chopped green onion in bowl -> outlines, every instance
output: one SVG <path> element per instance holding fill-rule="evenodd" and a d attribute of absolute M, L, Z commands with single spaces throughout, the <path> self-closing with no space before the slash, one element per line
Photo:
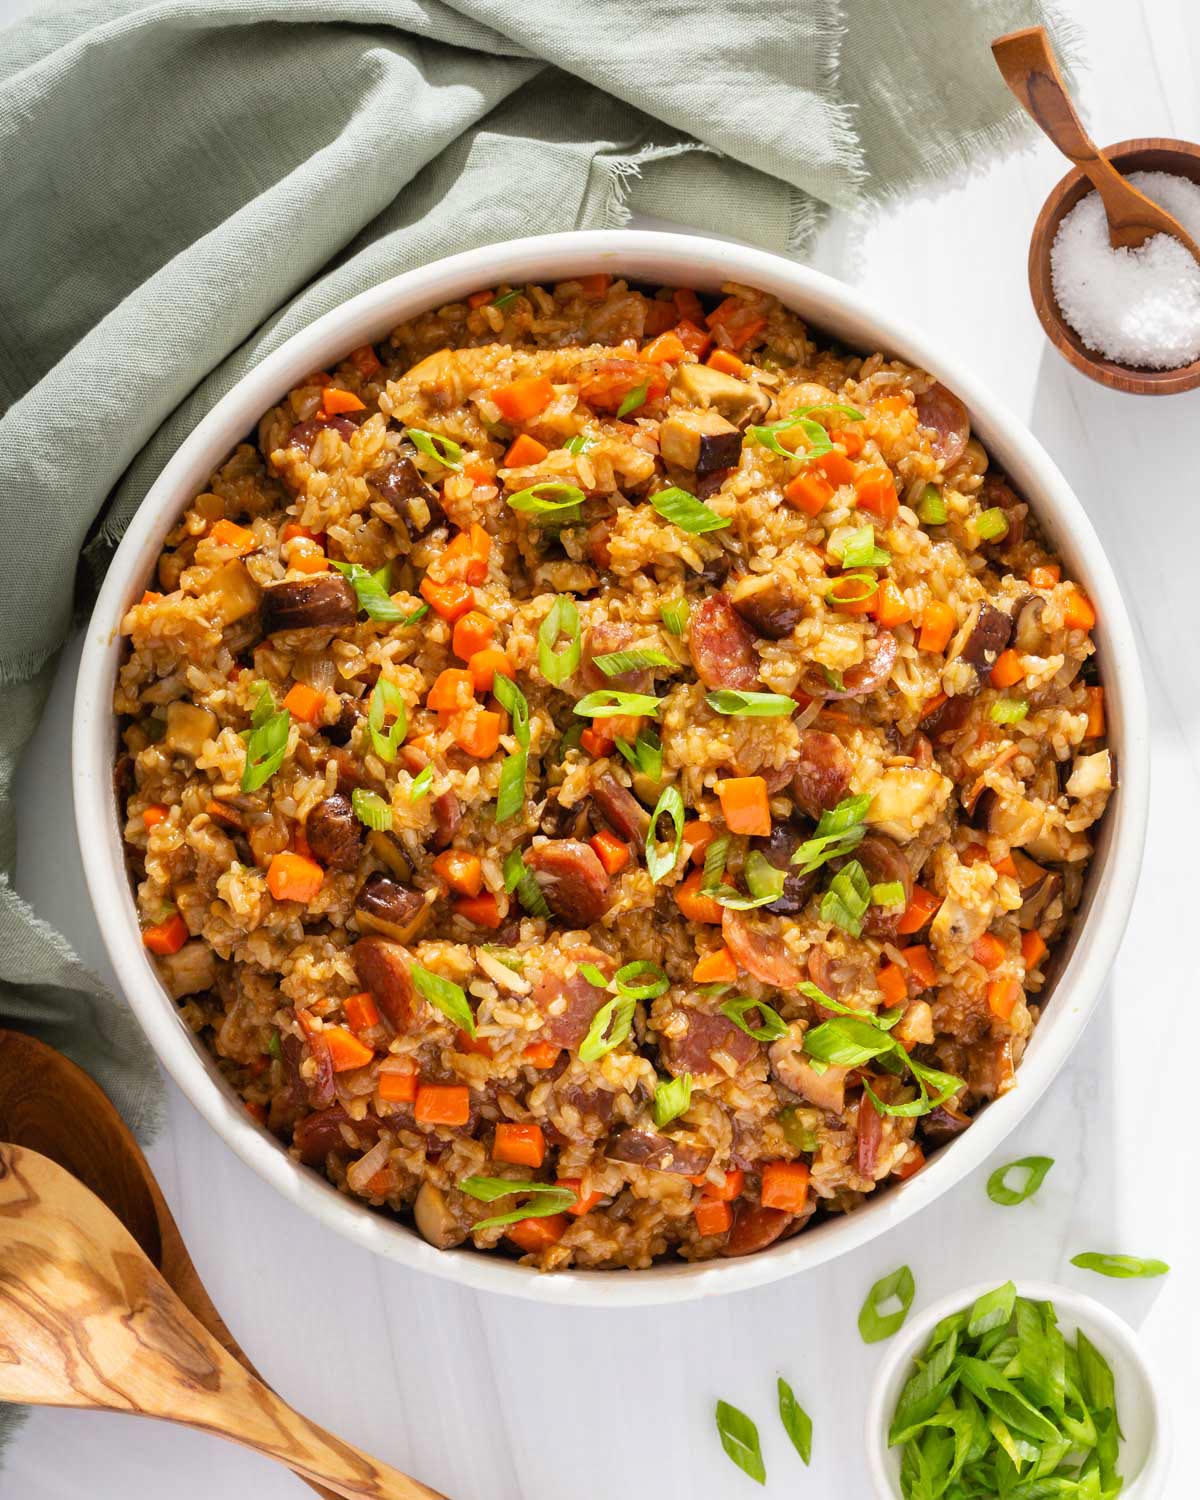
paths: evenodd
<path fill-rule="evenodd" d="M 948 521 L 948 511 L 941 493 L 935 485 L 927 484 L 917 504 L 916 511 L 921 522 L 926 525 L 942 525 Z"/>

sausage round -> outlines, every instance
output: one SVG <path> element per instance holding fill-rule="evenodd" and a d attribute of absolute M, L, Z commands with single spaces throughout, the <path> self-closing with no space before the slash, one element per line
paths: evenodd
<path fill-rule="evenodd" d="M 587 927 L 601 919 L 609 909 L 612 899 L 610 880 L 599 859 L 589 845 L 572 839 L 558 839 L 535 846 L 526 852 L 524 863 L 541 888 L 547 902 L 554 913 L 574 927 Z"/>
<path fill-rule="evenodd" d="M 916 398 L 916 408 L 920 425 L 934 431 L 935 435 L 931 443 L 932 452 L 947 468 L 955 464 L 965 451 L 970 435 L 970 422 L 966 407 L 956 396 L 940 383 L 936 383 Z"/>
<path fill-rule="evenodd" d="M 688 643 L 696 673 L 702 682 L 711 689 L 752 690 L 758 682 L 758 658 L 754 648 L 755 636 L 724 593 L 716 593 L 706 597 L 691 613 L 688 626 Z"/>
<path fill-rule="evenodd" d="M 293 630 L 318 627 L 331 629 L 354 625 L 358 612 L 357 596 L 351 584 L 339 574 L 321 574 L 313 577 L 280 582 L 264 589 L 262 609 L 263 629 L 266 635 Z"/>

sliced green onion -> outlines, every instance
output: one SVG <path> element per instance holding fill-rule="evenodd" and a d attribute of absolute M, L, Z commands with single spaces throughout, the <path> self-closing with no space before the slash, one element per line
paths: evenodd
<path fill-rule="evenodd" d="M 678 1077 L 667 1080 L 661 1080 L 656 1084 L 654 1100 L 654 1118 L 656 1126 L 661 1128 L 687 1111 L 690 1105 L 692 1086 L 691 1074 L 685 1073 Z"/>
<path fill-rule="evenodd" d="M 706 694 L 705 702 L 713 711 L 726 716 L 781 717 L 793 713 L 797 707 L 796 701 L 785 695 L 770 693 L 722 689 Z"/>
<path fill-rule="evenodd" d="M 693 495 L 680 487 L 672 486 L 650 496 L 650 504 L 663 518 L 690 534 L 700 534 L 728 527 L 731 523 L 729 519 L 719 516 Z"/>
<path fill-rule="evenodd" d="M 872 885 L 870 895 L 871 904 L 883 907 L 907 906 L 907 902 L 904 884 L 900 881 L 879 883 Z"/>
<path fill-rule="evenodd" d="M 507 496 L 507 504 L 517 512 L 530 515 L 539 520 L 552 517 L 559 523 L 566 524 L 579 519 L 581 506 L 585 497 L 583 491 L 576 486 L 556 481 L 542 481 Z"/>
<path fill-rule="evenodd" d="M 855 938 L 861 936 L 863 918 L 870 904 L 870 885 L 863 869 L 857 860 L 850 860 L 833 878 L 821 901 L 820 914 L 823 921 L 834 923 Z"/>
<path fill-rule="evenodd" d="M 1029 709 L 1028 701 L 1021 699 L 1009 699 L 1001 698 L 994 701 L 989 710 L 989 717 L 998 724 L 1008 724 L 1020 722 L 1027 716 Z"/>
<path fill-rule="evenodd" d="M 648 383 L 643 383 L 631 390 L 621 402 L 616 413 L 617 417 L 621 418 L 638 409 L 645 403 L 648 393 Z"/>
<path fill-rule="evenodd" d="M 510 677 L 497 673 L 493 679 L 493 693 L 502 706 L 510 715 L 513 735 L 522 750 L 527 750 L 530 744 L 529 707 L 524 694 Z"/>
<path fill-rule="evenodd" d="M 582 735 L 585 731 L 585 724 L 578 720 L 573 720 L 566 728 L 558 743 L 555 758 L 560 762 L 565 759 L 568 754 L 579 748 Z"/>
<path fill-rule="evenodd" d="M 573 1189 L 538 1182 L 471 1176 L 458 1182 L 459 1190 L 481 1201 L 489 1203 L 501 1198 L 518 1195 L 528 1195 L 528 1201 L 519 1208 L 506 1213 L 485 1218 L 472 1225 L 472 1232 L 515 1223 L 531 1218 L 550 1216 L 574 1205 L 579 1200 Z"/>
<path fill-rule="evenodd" d="M 724 1453 L 747 1475 L 760 1484 L 766 1484 L 766 1471 L 761 1452 L 759 1437 L 755 1423 L 741 1411 L 722 1400 L 717 1401 L 715 1414 L 718 1433 Z"/>
<path fill-rule="evenodd" d="M 645 841 L 645 856 L 647 869 L 654 884 L 660 883 L 675 867 L 682 845 L 685 811 L 682 795 L 677 786 L 671 784 L 663 790 L 652 813 Z M 670 852 L 666 854 L 660 852 L 658 830 L 659 818 L 668 815 L 674 826 L 674 838 L 670 845 Z"/>
<path fill-rule="evenodd" d="M 821 424 L 804 418 L 800 413 L 806 409 L 799 409 L 796 413 L 770 424 L 750 426 L 747 430 L 750 437 L 760 444 L 781 457 L 808 462 L 825 455 L 831 451 L 833 446 L 825 429 Z M 791 431 L 799 427 L 809 442 L 809 448 L 797 451 L 784 446 L 778 438 L 781 433 Z"/>
<path fill-rule="evenodd" d="M 812 1440 L 812 1420 L 798 1403 L 790 1386 L 784 1378 L 777 1377 L 778 1408 L 781 1421 L 792 1443 L 806 1466 L 811 1464 Z"/>
<path fill-rule="evenodd" d="M 819 1145 L 819 1136 L 817 1131 L 809 1121 L 814 1112 L 801 1106 L 792 1106 L 782 1111 L 778 1118 L 785 1140 L 796 1150 L 811 1154 L 817 1150 Z"/>
<path fill-rule="evenodd" d="M 843 674 L 820 664 L 822 673 L 829 687 L 836 692 L 844 692 Z"/>
<path fill-rule="evenodd" d="M 910 1268 L 906 1265 L 875 1282 L 858 1315 L 858 1327 L 863 1341 L 867 1343 L 879 1342 L 894 1335 L 904 1323 L 915 1294 L 915 1282 Z"/>
<path fill-rule="evenodd" d="M 627 672 L 656 667 L 670 667 L 675 665 L 674 661 L 664 653 L 655 649 L 639 648 L 630 650 L 601 654 L 593 658 L 593 663 L 605 676 L 616 676 Z"/>
<path fill-rule="evenodd" d="M 361 788 L 354 788 L 351 799 L 352 809 L 359 821 L 374 831 L 387 831 L 391 829 L 393 819 L 391 807 L 380 795 Z"/>
<path fill-rule="evenodd" d="M 522 747 L 506 757 L 501 767 L 495 810 L 495 821 L 498 825 L 521 811 L 525 803 L 527 763 L 527 752 Z M 497 677 L 496 682 L 504 680 Z"/>
<path fill-rule="evenodd" d="M 544 919 L 550 917 L 550 909 L 540 886 L 533 875 L 525 866 L 520 848 L 514 848 L 506 857 L 502 867 L 505 890 L 509 893 L 515 893 L 523 908 L 532 916 Z"/>
<path fill-rule="evenodd" d="M 571 437 L 563 446 L 564 450 L 576 456 L 586 453 L 597 441 L 595 437 L 585 433 L 580 433 Z"/>
<path fill-rule="evenodd" d="M 1016 1206 L 1030 1198 L 1037 1192 L 1054 1162 L 1053 1158 L 1041 1156 L 1031 1156 L 1011 1162 L 995 1170 L 988 1178 L 986 1188 L 988 1196 L 994 1203 L 1003 1206 Z M 1027 1174 L 1019 1188 L 1008 1186 L 1009 1173 L 1023 1171 Z"/>
<path fill-rule="evenodd" d="M 388 678 L 380 677 L 371 693 L 368 717 L 368 730 L 374 749 L 381 759 L 388 763 L 394 761 L 407 732 L 407 713 L 405 701 L 398 686 Z M 384 724 L 389 716 L 393 721 L 385 731 Z"/>
<path fill-rule="evenodd" d="M 1071 1264 L 1113 1278 L 1123 1279 L 1132 1278 L 1152 1278 L 1166 1274 L 1170 1269 L 1168 1264 L 1158 1259 L 1146 1259 L 1118 1253 L 1083 1252 L 1071 1258 Z"/>
<path fill-rule="evenodd" d="M 268 683 L 261 681 L 255 684 L 256 694 L 256 699 L 251 715 L 251 727 L 255 729 L 261 727 L 278 711 L 273 693 Z"/>
<path fill-rule="evenodd" d="M 621 997 L 636 1001 L 654 998 L 666 992 L 671 982 L 662 967 L 650 960 L 634 960 L 617 970 L 612 981 Z"/>
<path fill-rule="evenodd" d="M 1016 1285 L 1011 1280 L 980 1296 L 972 1306 L 968 1318 L 967 1333 L 969 1337 L 976 1338 L 1008 1323 L 1013 1314 L 1016 1297 Z"/>
<path fill-rule="evenodd" d="M 787 1024 L 777 1012 L 763 1001 L 750 997 L 734 997 L 721 1003 L 719 1010 L 745 1033 L 758 1041 L 774 1041 L 786 1035 L 788 1030 Z M 746 1019 L 746 1015 L 756 1010 L 760 1017 L 760 1025 L 752 1026 Z"/>
<path fill-rule="evenodd" d="M 574 711 L 576 715 L 586 718 L 596 718 L 616 716 L 630 716 L 657 715 L 661 700 L 655 696 L 607 689 L 601 689 L 588 694 L 575 705 Z"/>
<path fill-rule="evenodd" d="M 891 554 L 875 545 L 874 527 L 868 524 L 849 533 L 842 541 L 837 549 L 830 548 L 841 560 L 843 567 L 848 569 L 882 567 L 887 566 L 891 561 Z"/>
<path fill-rule="evenodd" d="M 719 885 L 723 876 L 731 840 L 729 835 L 720 835 L 711 841 L 705 851 L 701 889 L 706 894 L 711 894 Z"/>
<path fill-rule="evenodd" d="M 744 897 L 732 887 L 720 885 L 709 892 L 722 906 L 734 910 L 749 910 L 778 901 L 782 895 L 787 877 L 785 871 L 774 867 L 760 850 L 752 850 L 747 855 L 743 865 L 742 874 L 750 894 Z"/>
<path fill-rule="evenodd" d="M 976 520 L 976 531 L 981 539 L 989 541 L 1003 538 L 1009 530 L 1009 521 L 1003 509 L 999 507 L 992 507 L 980 513 Z"/>
<path fill-rule="evenodd" d="M 405 619 L 404 613 L 387 592 L 387 575 L 391 565 L 387 564 L 374 575 L 359 564 L 334 561 L 332 566 L 344 575 L 354 588 L 359 608 L 365 612 L 371 619 L 382 622 L 396 622 Z"/>
<path fill-rule="evenodd" d="M 639 771 L 655 784 L 661 782 L 663 771 L 663 757 L 661 740 L 653 729 L 642 729 L 632 747 L 622 739 L 616 739 L 616 746 L 623 757 Z"/>
<path fill-rule="evenodd" d="M 418 429 L 408 429 L 406 436 L 420 452 L 451 469 L 458 470 L 462 468 L 463 450 L 459 444 L 441 435 Z"/>
<path fill-rule="evenodd" d="M 593 1018 L 587 1034 L 578 1049 L 578 1057 L 585 1062 L 592 1062 L 612 1051 L 626 1039 L 630 1031 L 637 1002 L 633 998 L 617 995 L 600 1007 Z"/>
<path fill-rule="evenodd" d="M 800 874 L 810 873 L 832 858 L 839 857 L 852 851 L 862 839 L 866 831 L 863 821 L 871 801 L 870 794 L 858 794 L 843 799 L 835 807 L 822 813 L 812 839 L 804 841 L 792 855 L 792 862 L 800 867 Z"/>
<path fill-rule="evenodd" d="M 499 295 L 493 299 L 489 305 L 498 309 L 504 309 L 513 303 L 516 299 L 522 295 L 522 289 L 513 289 L 506 293 Z"/>
<path fill-rule="evenodd" d="M 578 971 L 592 986 L 608 991 L 611 987 L 611 982 L 595 964 L 585 961 L 578 966 Z"/>
<path fill-rule="evenodd" d="M 430 792 L 433 779 L 433 769 L 432 765 L 426 765 L 413 780 L 409 794 L 409 802 L 414 804 Z"/>
<path fill-rule="evenodd" d="M 434 973 L 413 960 L 411 964 L 411 977 L 414 985 L 427 1001 L 472 1038 L 476 1036 L 475 1019 L 463 989 L 457 984 Z"/>
<path fill-rule="evenodd" d="M 851 572 L 842 574 L 831 581 L 824 597 L 836 604 L 847 605 L 861 603 L 870 598 L 878 591 L 878 578 L 871 572 Z"/>
<path fill-rule="evenodd" d="M 578 669 L 581 656 L 581 645 L 578 613 L 574 600 L 566 595 L 558 595 L 538 631 L 539 670 L 548 683 L 558 687 Z M 560 649 L 556 649 L 559 638 L 566 636 L 567 644 Z"/>
<path fill-rule="evenodd" d="M 282 1061 L 282 1050 L 281 1037 L 278 1030 L 272 1030 L 268 1040 L 268 1051 L 273 1058 L 278 1061 Z"/>
<path fill-rule="evenodd" d="M 665 627 L 671 634 L 680 637 L 685 631 L 690 614 L 690 607 L 686 599 L 681 598 L 669 602 L 660 606 L 660 616 Z"/>
<path fill-rule="evenodd" d="M 872 1018 L 840 1015 L 804 1032 L 804 1052 L 819 1062 L 835 1066 L 858 1067 L 875 1058 L 892 1051 L 897 1044 Z"/>
<path fill-rule="evenodd" d="M 938 525 L 945 524 L 948 518 L 948 511 L 941 493 L 934 484 L 926 484 L 916 507 L 918 518 L 926 525 Z"/>
<path fill-rule="evenodd" d="M 246 742 L 245 762 L 240 786 L 243 792 L 252 792 L 263 786 L 281 767 L 286 756 L 291 720 L 290 712 L 285 708 L 276 709 L 273 696 L 268 685 L 263 683 L 259 685 L 259 695 L 252 714 L 252 727 Z"/>

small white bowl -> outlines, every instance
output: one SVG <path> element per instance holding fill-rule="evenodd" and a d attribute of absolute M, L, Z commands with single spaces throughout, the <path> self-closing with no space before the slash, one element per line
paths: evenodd
<path fill-rule="evenodd" d="M 1121 1500 L 1160 1500 L 1171 1464 L 1171 1432 L 1166 1388 L 1145 1358 L 1138 1335 L 1128 1324 L 1092 1297 L 1054 1283 L 1018 1280 L 1016 1285 L 1019 1296 L 1053 1303 L 1062 1332 L 1069 1342 L 1080 1327 L 1112 1367 L 1115 1381 L 1117 1412 L 1124 1436 L 1120 1446 L 1119 1468 L 1125 1480 Z M 941 1299 L 912 1320 L 886 1344 L 867 1405 L 865 1434 L 867 1459 L 875 1500 L 903 1500 L 900 1485 L 901 1449 L 888 1447 L 887 1433 L 901 1391 L 934 1326 L 944 1317 L 966 1308 L 998 1283 L 980 1282 Z"/>

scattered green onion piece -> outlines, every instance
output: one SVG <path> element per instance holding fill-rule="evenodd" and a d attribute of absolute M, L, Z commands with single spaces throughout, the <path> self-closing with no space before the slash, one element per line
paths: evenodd
<path fill-rule="evenodd" d="M 418 429 L 408 429 L 406 436 L 420 452 L 453 470 L 461 470 L 462 466 L 463 450 L 459 444 L 441 435 Z"/>
<path fill-rule="evenodd" d="M 616 739 L 617 749 L 626 760 L 656 785 L 661 781 L 663 772 L 663 757 L 661 739 L 652 729 L 643 729 L 639 733 L 634 745 L 630 746 L 627 741 Z"/>
<path fill-rule="evenodd" d="M 518 813 L 524 808 L 527 766 L 527 752 L 521 748 L 507 756 L 502 764 L 498 786 L 495 810 L 495 822 L 499 824 Z M 496 678 L 497 683 L 504 679 Z"/>
<path fill-rule="evenodd" d="M 578 613 L 574 600 L 566 595 L 558 595 L 538 631 L 538 650 L 539 670 L 548 683 L 558 687 L 578 669 L 581 656 L 581 645 Z M 560 636 L 567 637 L 567 644 L 561 649 L 556 649 Z"/>
<path fill-rule="evenodd" d="M 792 862 L 800 867 L 800 874 L 811 873 L 829 860 L 850 853 L 862 839 L 866 831 L 863 821 L 871 801 L 870 794 L 858 794 L 843 799 L 835 807 L 822 813 L 813 837 L 799 845 L 792 857 Z"/>
<path fill-rule="evenodd" d="M 399 623 L 405 626 L 410 626 L 415 624 L 421 620 L 429 611 L 430 607 L 427 603 L 422 603 L 408 615 L 403 618 Z"/>
<path fill-rule="evenodd" d="M 840 557 L 843 567 L 847 569 L 885 567 L 891 562 L 891 554 L 875 545 L 874 527 L 868 524 L 851 532 L 841 543 L 835 554 Z"/>
<path fill-rule="evenodd" d="M 747 430 L 752 439 L 772 452 L 787 459 L 808 462 L 825 455 L 831 451 L 833 446 L 826 429 L 818 422 L 807 419 L 807 413 L 818 408 L 799 408 L 788 416 L 770 424 L 750 426 Z M 794 450 L 783 445 L 779 439 L 779 434 L 800 428 L 810 443 L 807 449 Z"/>
<path fill-rule="evenodd" d="M 404 613 L 387 592 L 386 578 L 390 565 L 386 564 L 378 573 L 372 574 L 361 565 L 353 563 L 333 562 L 333 567 L 343 574 L 354 588 L 359 608 L 373 620 L 384 622 L 397 622 L 404 619 Z"/>
<path fill-rule="evenodd" d="M 876 1282 L 872 1287 L 858 1315 L 858 1327 L 864 1343 L 875 1343 L 893 1336 L 904 1323 L 915 1294 L 915 1282 L 910 1268 L 905 1265 Z M 899 1303 L 898 1307 L 890 1308 L 892 1302 Z"/>
<path fill-rule="evenodd" d="M 1021 699 L 1009 699 L 1001 698 L 993 702 L 989 710 L 989 716 L 993 722 L 1000 724 L 1008 724 L 1020 722 L 1027 716 L 1029 708 L 1028 701 Z"/>
<path fill-rule="evenodd" d="M 821 901 L 820 914 L 823 921 L 834 923 L 855 938 L 861 937 L 863 918 L 870 904 L 870 886 L 862 866 L 855 860 L 850 860 L 834 876 Z"/>
<path fill-rule="evenodd" d="M 668 1080 L 659 1080 L 655 1087 L 654 1106 L 654 1118 L 656 1126 L 661 1128 L 686 1112 L 690 1105 L 692 1086 L 692 1080 L 689 1072 Z"/>
<path fill-rule="evenodd" d="M 750 895 L 744 896 L 730 886 L 718 885 L 708 893 L 723 906 L 732 910 L 749 910 L 775 902 L 782 896 L 787 876 L 785 871 L 774 867 L 760 850 L 752 850 L 747 855 L 743 865 L 742 874 Z"/>
<path fill-rule="evenodd" d="M 774 1041 L 786 1035 L 788 1030 L 787 1024 L 777 1012 L 763 1001 L 750 997 L 735 997 L 721 1003 L 719 1010 L 745 1033 L 758 1041 Z M 752 1011 L 758 1011 L 761 1023 L 757 1026 L 751 1026 L 745 1017 Z"/>
<path fill-rule="evenodd" d="M 601 689 L 588 694 L 575 705 L 574 711 L 576 715 L 586 718 L 598 718 L 616 716 L 632 716 L 657 715 L 662 700 L 652 695 L 617 691 L 610 689 Z"/>
<path fill-rule="evenodd" d="M 792 1106 L 782 1111 L 779 1117 L 779 1121 L 785 1140 L 796 1150 L 811 1154 L 817 1150 L 819 1143 L 818 1133 L 806 1119 L 804 1106 Z"/>
<path fill-rule="evenodd" d="M 271 1056 L 278 1061 L 282 1061 L 282 1050 L 281 1037 L 278 1030 L 272 1030 L 268 1042 L 268 1050 Z"/>
<path fill-rule="evenodd" d="M 353 812 L 360 822 L 373 831 L 387 831 L 391 829 L 393 820 L 391 807 L 380 795 L 361 788 L 354 788 L 351 799 Z"/>
<path fill-rule="evenodd" d="M 1148 1259 L 1117 1253 L 1083 1252 L 1071 1258 L 1071 1264 L 1113 1278 L 1121 1279 L 1158 1277 L 1167 1273 L 1170 1269 L 1168 1264 L 1158 1259 Z"/>
<path fill-rule="evenodd" d="M 731 523 L 729 519 L 719 516 L 704 503 L 689 492 L 676 485 L 657 492 L 650 497 L 651 506 L 665 519 L 691 534 L 700 534 L 728 527 Z"/>
<path fill-rule="evenodd" d="M 673 636 L 681 637 L 685 631 L 690 614 L 690 607 L 686 599 L 681 598 L 660 606 L 660 616 L 665 627 Z"/>
<path fill-rule="evenodd" d="M 556 759 L 561 762 L 570 752 L 579 748 L 582 735 L 585 731 L 585 723 L 575 719 L 567 727 L 560 739 L 557 746 Z"/>
<path fill-rule="evenodd" d="M 1009 521 L 1003 509 L 999 507 L 992 507 L 981 512 L 976 521 L 976 532 L 982 540 L 991 541 L 1003 538 L 1009 530 Z"/>
<path fill-rule="evenodd" d="M 792 1443 L 806 1466 L 811 1464 L 812 1440 L 812 1420 L 797 1402 L 793 1390 L 785 1379 L 777 1377 L 778 1408 L 781 1421 Z"/>
<path fill-rule="evenodd" d="M 527 750 L 530 744 L 529 707 L 524 694 L 511 678 L 497 672 L 493 679 L 493 693 L 502 706 L 510 716 L 513 736 L 522 750 Z"/>
<path fill-rule="evenodd" d="M 276 710 L 270 688 L 265 683 L 260 685 L 259 696 L 252 714 L 252 728 L 247 738 L 244 769 L 240 785 L 243 792 L 252 792 L 262 787 L 281 767 L 286 756 L 291 720 L 290 712 L 284 707 Z"/>
<path fill-rule="evenodd" d="M 563 446 L 565 451 L 577 456 L 586 453 L 590 447 L 594 446 L 596 438 L 585 433 L 580 433 L 571 437 Z"/>
<path fill-rule="evenodd" d="M 847 572 L 833 579 L 826 591 L 826 598 L 836 604 L 859 604 L 872 597 L 878 590 L 878 578 L 871 572 Z"/>
<path fill-rule="evenodd" d="M 730 1459 L 751 1478 L 760 1484 L 765 1484 L 766 1475 L 757 1428 L 753 1421 L 741 1411 L 720 1399 L 716 1405 L 715 1415 L 718 1433 L 723 1450 Z"/>
<path fill-rule="evenodd" d="M 1037 1192 L 1054 1162 L 1053 1158 L 1041 1156 L 1030 1156 L 1009 1163 L 995 1170 L 988 1178 L 986 1188 L 988 1197 L 995 1203 L 1002 1206 L 1016 1206 L 1030 1198 Z M 1027 1174 L 1021 1186 L 1015 1189 L 1008 1185 L 1009 1174 L 1015 1171 L 1023 1171 Z"/>
<path fill-rule="evenodd" d="M 731 840 L 729 835 L 720 835 L 711 841 L 705 851 L 701 889 L 706 894 L 711 894 L 719 885 L 722 880 Z"/>
<path fill-rule="evenodd" d="M 595 964 L 588 962 L 584 962 L 578 966 L 578 971 L 592 986 L 608 991 L 611 987 L 611 982 Z"/>
<path fill-rule="evenodd" d="M 798 705 L 792 698 L 781 694 L 725 689 L 707 693 L 705 701 L 714 712 L 727 716 L 768 717 L 781 717 L 794 713 Z"/>
<path fill-rule="evenodd" d="M 519 1195 L 529 1195 L 528 1201 L 519 1208 L 506 1213 L 485 1218 L 472 1225 L 472 1232 L 515 1223 L 531 1218 L 550 1216 L 574 1205 L 579 1200 L 573 1189 L 537 1182 L 472 1176 L 461 1180 L 457 1185 L 461 1191 L 483 1202 L 492 1202 L 504 1197 Z"/>
<path fill-rule="evenodd" d="M 255 684 L 256 692 L 256 699 L 251 715 L 251 727 L 256 729 L 266 723 L 277 711 L 275 699 L 269 684 L 263 680 Z"/>
<path fill-rule="evenodd" d="M 928 483 L 923 491 L 916 507 L 918 517 L 925 525 L 942 525 L 948 521 L 948 511 L 941 493 L 935 485 Z"/>
<path fill-rule="evenodd" d="M 612 1051 L 626 1039 L 630 1031 L 637 1002 L 631 997 L 617 995 L 600 1007 L 593 1018 L 587 1034 L 578 1049 L 578 1057 L 585 1062 L 592 1062 Z"/>
<path fill-rule="evenodd" d="M 674 661 L 664 653 L 655 649 L 639 648 L 637 649 L 602 654 L 593 658 L 593 663 L 605 676 L 616 676 L 627 672 L 656 667 L 671 667 L 675 665 Z"/>
<path fill-rule="evenodd" d="M 576 486 L 556 481 L 543 481 L 508 495 L 507 504 L 517 512 L 530 515 L 539 521 L 552 517 L 559 524 L 568 524 L 580 519 L 580 509 L 585 497 L 583 491 Z M 562 498 L 545 498 L 549 496 Z"/>
<path fill-rule="evenodd" d="M 393 763 L 407 732 L 407 713 L 405 701 L 398 686 L 389 679 L 380 677 L 371 693 L 368 717 L 368 730 L 373 747 L 381 759 L 388 763 Z M 384 730 L 385 721 L 390 715 L 392 719 L 390 727 Z"/>
<path fill-rule="evenodd" d="M 428 970 L 414 960 L 411 965 L 411 978 L 418 991 L 453 1024 L 463 1030 L 473 1039 L 476 1035 L 475 1019 L 463 989 L 457 984 Z"/>
<path fill-rule="evenodd" d="M 623 966 L 617 970 L 612 981 L 620 997 L 637 1001 L 655 998 L 668 990 L 670 982 L 664 970 L 655 962 L 648 960 L 635 960 Z"/>
<path fill-rule="evenodd" d="M 663 790 L 652 813 L 645 840 L 645 854 L 646 866 L 653 884 L 658 884 L 670 874 L 675 867 L 682 846 L 685 811 L 682 795 L 677 786 L 671 784 Z M 670 845 L 670 852 L 664 855 L 659 848 L 658 825 L 662 816 L 670 817 L 674 828 L 674 838 Z"/>
<path fill-rule="evenodd" d="M 506 857 L 502 867 L 505 890 L 509 893 L 515 893 L 523 908 L 532 916 L 544 919 L 550 917 L 550 909 L 540 886 L 533 875 L 525 866 L 520 848 L 514 848 Z"/>
<path fill-rule="evenodd" d="M 502 945 L 492 944 L 482 944 L 482 949 L 490 954 L 507 967 L 518 973 L 522 972 L 525 966 L 525 960 L 519 953 L 512 949 Z"/>
<path fill-rule="evenodd" d="M 621 402 L 616 412 L 617 418 L 622 418 L 641 407 L 645 403 L 648 393 L 648 383 L 642 383 L 630 391 Z"/>
<path fill-rule="evenodd" d="M 897 1044 L 871 1017 L 840 1015 L 805 1032 L 803 1045 L 806 1054 L 820 1062 L 833 1066 L 858 1067 L 871 1060 L 891 1051 Z"/>
<path fill-rule="evenodd" d="M 493 299 L 489 305 L 498 309 L 504 309 L 513 303 L 516 299 L 522 295 L 522 289 L 513 289 L 506 293 L 499 295 Z"/>
<path fill-rule="evenodd" d="M 427 765 L 414 778 L 410 789 L 409 798 L 410 803 L 415 803 L 425 796 L 430 791 L 433 779 L 433 769 L 431 765 Z"/>
<path fill-rule="evenodd" d="M 843 673 L 832 670 L 821 664 L 821 671 L 829 687 L 836 692 L 844 692 L 844 684 Z"/>
<path fill-rule="evenodd" d="M 871 904 L 883 907 L 907 906 L 904 884 L 900 881 L 872 884 L 870 898 Z"/>

